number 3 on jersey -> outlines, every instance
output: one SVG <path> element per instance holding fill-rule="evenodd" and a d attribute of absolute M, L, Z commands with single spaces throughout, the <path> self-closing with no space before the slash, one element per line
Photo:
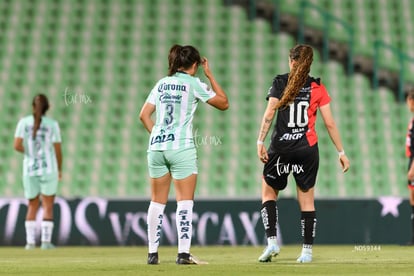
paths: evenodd
<path fill-rule="evenodd" d="M 309 107 L 309 103 L 306 101 L 301 101 L 296 104 L 296 106 L 295 107 L 295 103 L 290 104 L 289 107 L 290 108 L 289 117 L 288 127 L 292 128 L 299 127 L 305 127 L 308 123 L 308 115 L 307 111 Z"/>
<path fill-rule="evenodd" d="M 164 121 L 166 125 L 170 125 L 173 121 L 174 117 L 173 119 L 174 106 L 172 104 L 168 104 L 166 105 L 165 114 L 166 114 L 165 117 Z"/>

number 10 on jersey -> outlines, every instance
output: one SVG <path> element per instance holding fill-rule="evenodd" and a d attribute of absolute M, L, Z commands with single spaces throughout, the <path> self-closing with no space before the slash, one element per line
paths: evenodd
<path fill-rule="evenodd" d="M 290 111 L 289 112 L 289 116 L 288 127 L 293 128 L 299 127 L 303 127 L 307 126 L 309 120 L 307 111 L 309 107 L 309 103 L 306 101 L 301 101 L 296 104 L 294 103 L 290 104 L 289 107 Z"/>

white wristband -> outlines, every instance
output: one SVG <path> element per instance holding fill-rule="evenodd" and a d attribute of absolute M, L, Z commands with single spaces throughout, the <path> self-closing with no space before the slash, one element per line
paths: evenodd
<path fill-rule="evenodd" d="M 265 143 L 263 141 L 257 140 L 257 145 L 263 145 Z"/>
<path fill-rule="evenodd" d="M 340 157 L 344 155 L 345 155 L 345 151 L 343 150 L 338 152 L 338 156 Z"/>

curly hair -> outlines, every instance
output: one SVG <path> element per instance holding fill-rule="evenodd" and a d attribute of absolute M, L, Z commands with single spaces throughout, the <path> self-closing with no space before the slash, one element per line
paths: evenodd
<path fill-rule="evenodd" d="M 313 50 L 311 46 L 303 44 L 299 44 L 294 47 L 290 49 L 289 56 L 291 60 L 295 62 L 292 67 L 288 77 L 288 82 L 285 88 L 283 95 L 278 104 L 277 108 L 281 107 L 285 107 L 292 103 L 298 94 L 299 94 L 300 90 L 305 84 L 310 71 L 311 65 L 313 61 Z"/>

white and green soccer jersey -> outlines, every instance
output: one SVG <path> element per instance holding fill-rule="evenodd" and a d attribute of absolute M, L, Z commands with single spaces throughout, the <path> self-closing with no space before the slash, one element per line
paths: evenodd
<path fill-rule="evenodd" d="M 42 117 L 41 123 L 34 140 L 33 137 L 34 116 L 32 114 L 21 119 L 18 123 L 15 134 L 15 138 L 22 138 L 24 147 L 23 174 L 25 176 L 36 176 L 59 173 L 58 172 L 57 162 L 53 143 L 61 143 L 61 137 L 59 125 L 56 121 L 50 118 L 43 116 Z"/>
<path fill-rule="evenodd" d="M 171 76 L 165 77 L 158 81 L 150 93 L 146 101 L 147 102 L 156 106 L 156 121 L 151 133 L 149 143 L 149 150 L 173 150 L 186 148 L 194 146 L 192 126 L 193 115 L 197 107 L 199 100 L 206 102 L 217 94 L 198 78 L 184 73 L 179 72 Z"/>

